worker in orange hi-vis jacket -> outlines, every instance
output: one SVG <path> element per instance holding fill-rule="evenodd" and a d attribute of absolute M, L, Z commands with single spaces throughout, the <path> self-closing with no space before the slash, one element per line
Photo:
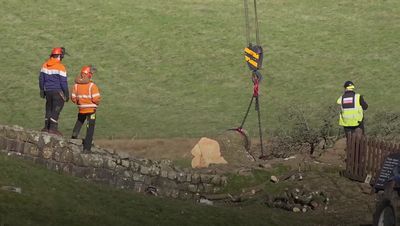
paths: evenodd
<path fill-rule="evenodd" d="M 75 79 L 75 83 L 72 91 L 71 98 L 72 102 L 78 106 L 79 110 L 76 123 L 73 129 L 72 138 L 77 139 L 82 126 L 87 119 L 87 129 L 86 136 L 83 142 L 83 151 L 87 153 L 91 150 L 92 143 L 94 132 L 96 116 L 96 110 L 100 102 L 101 98 L 99 90 L 95 83 L 92 81 L 93 73 L 95 72 L 95 68 L 92 66 L 85 66 L 81 68 L 81 73 Z"/>

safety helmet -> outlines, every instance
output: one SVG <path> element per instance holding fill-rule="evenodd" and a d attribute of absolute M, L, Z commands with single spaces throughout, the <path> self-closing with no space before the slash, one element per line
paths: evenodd
<path fill-rule="evenodd" d="M 92 78 L 93 74 L 96 70 L 96 68 L 95 67 L 91 65 L 86 65 L 88 66 L 83 66 L 81 70 L 81 76 L 84 77 L 82 76 L 86 76 L 90 79 Z"/>
<path fill-rule="evenodd" d="M 353 82 L 351 81 L 346 81 L 344 84 L 344 88 L 347 90 L 354 90 L 355 88 L 355 86 Z"/>
<path fill-rule="evenodd" d="M 59 55 L 60 55 L 61 59 L 65 56 L 63 55 L 66 54 L 65 48 L 63 47 L 56 47 L 52 49 L 51 54 L 50 56 Z"/>

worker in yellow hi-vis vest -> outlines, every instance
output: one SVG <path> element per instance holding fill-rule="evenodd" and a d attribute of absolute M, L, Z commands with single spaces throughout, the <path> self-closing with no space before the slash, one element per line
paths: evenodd
<path fill-rule="evenodd" d="M 359 94 L 354 91 L 355 87 L 354 83 L 350 81 L 346 81 L 344 84 L 344 94 L 338 98 L 337 102 L 341 107 L 339 118 L 339 125 L 343 126 L 347 138 L 350 133 L 365 134 L 364 123 L 364 110 L 367 110 L 368 106 L 362 95 Z"/>

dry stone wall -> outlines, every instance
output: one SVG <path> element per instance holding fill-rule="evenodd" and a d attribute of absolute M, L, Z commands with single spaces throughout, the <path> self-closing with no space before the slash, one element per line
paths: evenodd
<path fill-rule="evenodd" d="M 62 173 L 64 173 L 111 185 L 123 189 L 130 189 L 140 192 L 150 192 L 158 195 L 176 198 L 189 199 L 202 194 L 214 194 L 219 192 L 227 183 L 227 177 L 223 175 L 219 175 L 215 173 L 189 169 L 181 169 L 175 166 L 168 160 L 154 161 L 147 159 L 140 159 L 121 155 L 112 150 L 103 149 L 98 147 L 92 147 L 92 153 L 88 154 L 82 153 L 82 145 L 76 140 L 69 140 L 62 137 L 32 130 L 25 129 L 17 126 L 8 126 L 0 125 L 0 148 L 1 152 L 9 155 L 14 155 L 34 162 L 45 166 L 49 169 Z"/>

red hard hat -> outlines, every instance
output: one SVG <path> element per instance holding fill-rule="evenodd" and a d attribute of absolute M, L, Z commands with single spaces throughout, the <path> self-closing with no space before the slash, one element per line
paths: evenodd
<path fill-rule="evenodd" d="M 81 70 L 81 75 L 87 75 L 89 79 L 91 79 L 93 75 L 94 71 L 95 73 L 95 68 L 93 66 L 89 65 L 87 66 L 83 66 Z"/>
<path fill-rule="evenodd" d="M 60 55 L 64 54 L 64 49 L 61 47 L 55 47 L 57 48 L 53 48 L 51 52 L 51 55 Z"/>

